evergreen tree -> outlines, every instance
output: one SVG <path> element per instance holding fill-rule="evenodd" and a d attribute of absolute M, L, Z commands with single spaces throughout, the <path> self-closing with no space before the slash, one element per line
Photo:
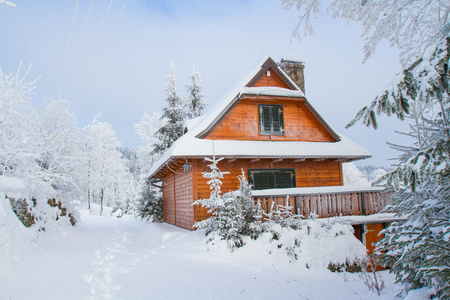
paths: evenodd
<path fill-rule="evenodd" d="M 193 72 L 189 74 L 190 85 L 187 85 L 188 98 L 186 102 L 188 118 L 192 119 L 200 116 L 205 109 L 209 107 L 209 102 L 204 99 L 205 95 L 203 92 L 203 88 L 201 84 L 201 80 L 200 73 L 195 71 L 195 67 Z"/>
<path fill-rule="evenodd" d="M 395 115 L 401 119 L 406 118 L 411 120 L 409 136 L 415 141 L 412 146 L 391 145 L 401 152 L 398 168 L 383 177 L 397 192 L 390 210 L 406 219 L 394 223 L 384 231 L 384 238 L 377 243 L 376 253 L 378 263 L 389 267 L 396 275 L 397 281 L 410 284 L 412 289 L 424 286 L 435 286 L 440 297 L 444 299 L 450 298 L 450 204 L 450 62 L 450 36 L 427 49 L 422 57 L 402 74 L 393 87 L 375 99 L 370 106 L 364 107 L 349 125 L 361 120 L 366 125 L 376 127 L 376 114 Z"/>
<path fill-rule="evenodd" d="M 180 137 L 184 134 L 184 116 L 185 118 L 184 100 L 179 94 L 176 86 L 175 69 L 174 63 L 172 61 L 171 68 L 171 73 L 167 78 L 168 82 L 164 93 L 166 96 L 165 101 L 167 102 L 167 106 L 163 108 L 163 113 L 161 117 L 161 121 L 165 121 L 163 126 L 158 129 L 155 134 L 158 141 L 155 145 L 152 152 L 154 154 L 161 154 L 166 150 Z"/>
<path fill-rule="evenodd" d="M 406 118 L 411 120 L 409 136 L 414 140 L 411 146 L 391 145 L 396 149 L 401 151 L 397 168 L 383 177 L 396 191 L 391 210 L 405 219 L 395 223 L 383 231 L 385 237 L 377 243 L 376 252 L 378 262 L 390 267 L 390 271 L 395 273 L 397 281 L 404 283 L 413 288 L 424 286 L 434 286 L 442 299 L 450 299 L 450 137 L 450 70 L 449 66 L 450 48 L 450 7 L 447 1 L 430 1 L 426 0 L 408 1 L 334 0 L 329 7 L 334 16 L 352 20 L 361 21 L 365 30 L 363 35 L 367 37 L 364 49 L 367 59 L 374 52 L 379 42 L 384 39 L 400 50 L 400 56 L 404 71 L 394 82 L 392 87 L 380 95 L 369 105 L 361 109 L 349 126 L 360 120 L 367 126 L 377 127 L 377 114 L 393 115 L 402 120 Z M 297 0 L 281 0 L 286 8 L 294 7 L 302 12 L 299 25 L 304 23 L 308 31 L 312 32 L 310 17 L 321 13 L 321 1 Z"/>
<path fill-rule="evenodd" d="M 142 187 L 141 191 L 139 195 L 138 204 L 138 215 L 143 219 L 148 220 L 159 223 L 163 222 L 163 210 L 162 195 L 156 191 L 150 184 L 146 182 Z"/>
<path fill-rule="evenodd" d="M 212 163 L 209 165 L 210 171 L 202 173 L 204 177 L 210 179 L 208 182 L 212 191 L 209 199 L 198 200 L 194 202 L 194 205 L 201 205 L 206 208 L 211 215 L 211 217 L 195 224 L 194 227 L 201 229 L 206 229 L 206 235 L 213 233 L 219 235 L 222 239 L 227 240 L 228 247 L 233 248 L 244 246 L 243 236 L 250 236 L 255 239 L 264 229 L 262 222 L 262 214 L 260 206 L 255 204 L 251 194 L 251 188 L 244 174 L 239 176 L 240 186 L 238 192 L 230 192 L 222 195 L 221 186 L 224 173 L 218 168 L 217 163 L 223 159 L 212 159 L 204 158 Z M 214 236 L 209 239 L 212 240 Z"/>

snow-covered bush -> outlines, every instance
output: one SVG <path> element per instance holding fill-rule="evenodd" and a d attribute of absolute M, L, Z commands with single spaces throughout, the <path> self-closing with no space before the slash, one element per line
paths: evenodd
<path fill-rule="evenodd" d="M 348 224 L 342 223 L 337 218 L 325 220 L 313 219 L 303 220 L 303 224 L 300 228 L 296 229 L 288 227 L 284 227 L 279 224 L 268 222 L 268 231 L 272 237 L 270 241 L 272 244 L 272 251 L 284 252 L 292 259 L 308 267 L 317 266 L 340 269 L 341 268 L 357 267 L 361 268 L 362 264 L 366 259 L 366 249 L 354 235 L 352 227 Z"/>
<path fill-rule="evenodd" d="M 212 159 L 209 166 L 211 171 L 204 173 L 204 177 L 209 178 L 208 182 L 212 191 L 209 199 L 195 201 L 193 205 L 201 205 L 209 210 L 211 217 L 193 225 L 200 229 L 206 229 L 207 241 L 210 245 L 220 245 L 222 241 L 226 241 L 227 247 L 234 250 L 254 241 L 265 243 L 267 247 L 262 247 L 261 252 L 265 249 L 271 253 L 286 255 L 291 262 L 298 261 L 306 266 L 319 265 L 326 267 L 333 266 L 337 268 L 356 267 L 360 269 L 362 263 L 366 258 L 366 249 L 353 234 L 353 230 L 350 225 L 342 223 L 335 219 L 325 221 L 319 220 L 313 217 L 307 220 L 302 220 L 301 216 L 292 214 L 292 209 L 287 198 L 285 205 L 278 205 L 278 209 L 272 208 L 269 213 L 263 213 L 259 203 L 255 204 L 251 192 L 251 186 L 248 182 L 243 172 L 239 177 L 240 185 L 239 190 L 221 195 L 220 188 L 224 173 L 219 170 L 217 162 L 221 160 Z"/>
<path fill-rule="evenodd" d="M 146 220 L 154 222 L 163 223 L 163 204 L 162 197 L 161 193 L 156 192 L 154 188 L 148 183 L 144 183 L 141 191 L 139 195 L 137 212 L 139 217 Z"/>

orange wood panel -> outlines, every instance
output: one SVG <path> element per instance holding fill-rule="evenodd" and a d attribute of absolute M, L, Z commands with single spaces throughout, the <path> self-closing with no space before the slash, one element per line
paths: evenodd
<path fill-rule="evenodd" d="M 267 71 L 263 73 L 261 77 L 251 86 L 253 87 L 267 87 L 271 86 L 276 87 L 286 88 L 290 89 L 289 87 L 279 75 L 271 68 L 268 69 L 269 73 L 268 75 Z"/>
<path fill-rule="evenodd" d="M 368 254 L 372 254 L 375 247 L 374 247 L 373 243 L 374 243 L 382 238 L 382 236 L 378 236 L 378 235 L 384 228 L 384 224 L 382 223 L 377 223 L 375 224 L 367 224 L 367 231 L 365 234 L 365 239 L 366 245 L 365 245 L 368 250 Z"/>
<path fill-rule="evenodd" d="M 229 111 L 204 138 L 211 139 L 251 140 L 270 140 L 303 141 L 332 142 L 336 141 L 330 133 L 315 116 L 304 103 L 302 99 L 296 98 L 276 98 L 265 96 L 249 96 L 242 99 L 232 107 Z M 261 135 L 259 132 L 259 123 L 258 104 L 275 104 L 283 106 L 284 124 L 285 133 L 283 136 L 271 135 Z"/>
<path fill-rule="evenodd" d="M 173 174 L 168 176 L 163 179 L 163 218 L 165 222 L 176 225 L 175 224 L 175 219 L 174 194 L 174 176 Z"/>
<path fill-rule="evenodd" d="M 181 172 L 175 173 L 175 193 L 176 213 L 175 211 L 176 218 L 175 218 L 177 226 L 188 229 L 192 229 L 192 225 L 194 224 L 194 209 L 192 205 L 193 199 L 193 192 L 192 194 L 193 186 L 193 173 L 192 171 L 188 173 Z"/>

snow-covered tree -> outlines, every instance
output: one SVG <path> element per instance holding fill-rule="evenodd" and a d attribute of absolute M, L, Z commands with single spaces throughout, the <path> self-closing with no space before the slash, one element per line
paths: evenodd
<path fill-rule="evenodd" d="M 91 125 L 86 126 L 85 130 L 87 134 L 86 149 L 88 154 L 87 171 L 86 177 L 87 181 L 87 198 L 89 209 L 92 199 L 98 199 L 100 206 L 100 215 L 102 215 L 106 198 L 108 204 L 113 204 L 116 199 L 123 199 L 117 194 L 120 189 L 118 185 L 121 178 L 126 171 L 126 169 L 121 158 L 121 153 L 116 149 L 121 145 L 116 136 L 109 123 L 105 122 L 98 122 L 99 114 L 94 119 Z"/>
<path fill-rule="evenodd" d="M 135 131 L 141 138 L 143 145 L 139 147 L 137 154 L 137 162 L 139 170 L 139 195 L 137 201 L 137 213 L 141 218 L 158 222 L 162 222 L 163 217 L 162 210 L 162 196 L 158 190 L 157 192 L 155 187 L 150 185 L 148 181 L 148 173 L 153 164 L 155 163 L 162 153 L 153 153 L 156 144 L 161 142 L 156 136 L 156 132 L 165 124 L 166 120 L 161 118 L 161 115 L 158 111 L 149 116 L 145 112 L 140 122 L 134 125 Z"/>
<path fill-rule="evenodd" d="M 139 170 L 140 174 L 144 176 L 143 180 L 145 181 L 149 171 L 151 167 L 154 163 L 160 157 L 161 153 L 153 153 L 154 148 L 155 150 L 155 146 L 163 142 L 156 137 L 156 133 L 160 128 L 164 126 L 167 120 L 162 118 L 161 114 L 159 112 L 155 112 L 150 116 L 144 113 L 139 123 L 134 124 L 135 133 L 137 133 L 140 137 L 143 145 L 138 148 L 137 155 L 137 163 Z"/>
<path fill-rule="evenodd" d="M 187 88 L 188 97 L 186 102 L 187 114 L 188 119 L 192 119 L 202 115 L 203 111 L 209 106 L 209 102 L 203 98 L 206 96 L 203 92 L 203 88 L 201 84 L 201 80 L 200 73 L 195 71 L 195 67 L 193 71 L 189 76 L 190 84 L 186 86 Z"/>
<path fill-rule="evenodd" d="M 393 87 L 377 98 L 370 107 L 363 108 L 363 115 L 368 112 L 375 117 L 375 111 L 379 113 L 396 113 L 400 111 L 410 120 L 410 131 L 408 135 L 413 138 L 413 145 L 409 146 L 391 145 L 401 152 L 399 166 L 392 172 L 384 176 L 388 183 L 398 191 L 390 209 L 407 218 L 403 221 L 394 223 L 384 231 L 385 237 L 377 245 L 378 262 L 391 267 L 399 282 L 411 284 L 412 288 L 424 286 L 436 286 L 439 296 L 444 299 L 450 298 L 450 242 L 448 238 L 450 234 L 450 90 L 450 36 L 437 44 L 427 49 L 422 59 L 406 70 Z M 407 103 L 408 109 L 390 105 L 401 101 Z M 373 116 L 370 121 L 362 119 L 366 124 L 373 125 L 376 120 Z M 362 116 L 358 113 L 357 118 Z"/>
<path fill-rule="evenodd" d="M 163 108 L 163 113 L 160 120 L 165 123 L 156 132 L 156 137 L 159 142 L 154 145 L 153 154 L 161 154 L 167 149 L 180 137 L 184 134 L 184 119 L 186 115 L 184 102 L 183 98 L 179 94 L 176 85 L 177 80 L 175 77 L 175 67 L 172 61 L 171 68 L 171 74 L 167 77 L 168 83 L 166 86 L 165 95 L 166 107 Z"/>
<path fill-rule="evenodd" d="M 408 284 L 413 288 L 424 286 L 434 286 L 439 296 L 444 299 L 450 298 L 450 244 L 449 240 L 450 216 L 450 70 L 449 60 L 450 54 L 450 6 L 448 1 L 429 0 L 408 1 L 334 0 L 329 7 L 334 16 L 362 22 L 367 39 L 364 49 L 367 58 L 373 53 L 379 41 L 385 39 L 401 51 L 401 61 L 404 67 L 403 73 L 395 79 L 391 87 L 381 94 L 369 105 L 361 109 L 349 126 L 360 120 L 367 126 L 377 127 L 377 114 L 393 115 L 402 120 L 406 118 L 410 120 L 410 132 L 406 133 L 412 138 L 412 146 L 391 145 L 401 153 L 398 167 L 383 178 L 397 190 L 391 209 L 406 219 L 394 223 L 384 231 L 384 237 L 377 245 L 376 251 L 378 262 L 387 266 L 395 273 L 397 281 Z M 305 9 L 300 22 L 305 22 L 306 26 L 311 30 L 310 16 L 319 14 L 321 10 L 319 1 L 297 0 L 285 0 L 284 5 L 289 8 L 295 5 L 299 11 Z"/>
<path fill-rule="evenodd" d="M 222 180 L 225 173 L 220 171 L 217 165 L 222 159 L 214 159 L 204 158 L 212 163 L 209 165 L 210 171 L 202 173 L 205 178 L 209 179 L 208 184 L 210 185 L 211 193 L 210 198 L 195 201 L 193 205 L 200 205 L 208 209 L 208 213 L 211 213 L 211 217 L 195 224 L 194 227 L 201 229 L 206 229 L 207 236 L 211 233 L 216 234 L 226 241 L 228 245 L 231 249 L 243 246 L 244 242 L 243 237 L 248 235 L 255 239 L 264 229 L 262 222 L 262 214 L 260 206 L 254 203 L 251 193 L 251 188 L 243 172 L 238 178 L 240 182 L 239 190 L 235 192 L 230 192 L 222 195 L 221 188 Z M 214 239 L 214 235 L 211 235 L 210 240 Z"/>
<path fill-rule="evenodd" d="M 369 186 L 370 184 L 368 180 L 364 176 L 360 170 L 356 167 L 354 163 L 346 163 L 342 164 L 343 177 L 344 185 L 349 186 Z"/>
<path fill-rule="evenodd" d="M 73 116 L 63 100 L 52 100 L 43 108 L 41 112 L 34 110 L 30 103 L 31 99 L 31 92 L 35 86 L 35 82 L 25 82 L 26 75 L 21 77 L 18 73 L 11 75 L 4 75 L 0 70 L 0 175 L 16 178 L 23 181 L 30 191 L 23 199 L 10 199 L 14 209 L 20 206 L 20 210 L 14 210 L 26 226 L 34 226 L 38 232 L 44 229 L 48 230 L 50 225 L 68 215 L 72 224 L 76 221 L 74 212 L 69 202 L 80 195 L 80 170 L 77 162 L 82 159 L 79 145 L 80 139 L 79 130 L 74 123 Z"/>
<path fill-rule="evenodd" d="M 31 94 L 35 86 L 35 82 L 26 82 L 27 71 L 25 75 L 20 76 L 20 68 L 16 74 L 5 75 L 0 68 L 0 155 L 0 175 L 4 175 L 20 177 L 29 176 L 39 171 L 39 167 L 35 162 L 38 158 L 38 151 L 36 145 L 36 123 L 37 115 L 31 106 Z"/>
<path fill-rule="evenodd" d="M 83 167 L 85 160 L 81 130 L 77 127 L 75 116 L 70 110 L 67 100 L 60 97 L 56 99 L 48 99 L 46 104 L 43 108 L 40 117 L 38 129 L 41 138 L 40 143 L 35 141 L 39 146 L 39 157 L 37 161 L 41 169 L 40 176 L 42 180 L 52 185 L 60 194 L 59 199 L 63 198 L 68 202 L 72 200 L 82 198 L 82 187 L 85 169 Z"/>
<path fill-rule="evenodd" d="M 448 1 L 436 0 L 417 0 L 413 1 L 407 0 L 388 1 L 360 0 L 332 0 L 326 10 L 332 13 L 333 18 L 340 18 L 360 22 L 364 29 L 363 36 L 366 42 L 364 46 L 365 59 L 369 58 L 375 51 L 378 44 L 384 39 L 401 51 L 401 62 L 405 68 L 415 60 L 421 57 L 424 50 L 429 46 L 446 37 L 450 30 L 449 20 L 450 8 Z M 305 34 L 314 34 L 312 20 L 323 14 L 322 1 L 316 0 L 281 0 L 282 6 L 289 10 L 293 7 L 300 12 L 299 23 L 292 34 L 299 39 L 304 29 Z"/>
<path fill-rule="evenodd" d="M 160 192 L 154 187 L 148 183 L 142 185 L 138 200 L 138 215 L 143 219 L 150 221 L 159 223 L 163 222 L 163 209 L 162 196 Z"/>

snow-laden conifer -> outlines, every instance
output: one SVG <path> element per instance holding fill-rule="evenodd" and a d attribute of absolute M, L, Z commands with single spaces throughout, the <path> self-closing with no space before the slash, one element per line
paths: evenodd
<path fill-rule="evenodd" d="M 186 100 L 187 116 L 190 120 L 191 119 L 201 116 L 203 112 L 209 106 L 209 102 L 203 98 L 206 96 L 203 92 L 203 88 L 201 84 L 201 80 L 200 73 L 194 70 L 189 75 L 190 84 L 186 86 L 187 90 L 188 96 Z"/>
<path fill-rule="evenodd" d="M 440 297 L 444 299 L 450 298 L 450 231 L 450 91 L 450 36 L 425 50 L 423 57 L 403 72 L 391 88 L 375 99 L 370 106 L 363 108 L 357 115 L 352 123 L 362 119 L 364 124 L 376 127 L 376 114 L 395 115 L 401 119 L 410 119 L 410 132 L 406 133 L 413 139 L 412 145 L 406 146 L 392 144 L 392 147 L 400 151 L 399 164 L 396 169 L 383 177 L 397 192 L 390 210 L 403 217 L 403 221 L 395 222 L 383 232 L 385 237 L 376 245 L 377 262 L 389 267 L 396 275 L 397 281 L 410 284 L 411 288 L 418 288 L 424 286 L 435 286 Z"/>
<path fill-rule="evenodd" d="M 171 68 L 171 73 L 167 78 L 168 82 L 166 86 L 165 95 L 166 106 L 163 109 L 163 113 L 160 120 L 165 123 L 156 132 L 156 138 L 159 142 L 154 145 L 153 154 L 161 154 L 167 149 L 180 137 L 184 134 L 184 119 L 186 115 L 185 109 L 184 100 L 179 94 L 176 86 L 177 80 L 175 76 L 175 66 L 172 61 Z"/>
<path fill-rule="evenodd" d="M 260 207 L 255 204 L 251 195 L 251 188 L 245 176 L 244 172 L 239 176 L 240 186 L 238 191 L 234 192 L 230 192 L 223 195 L 220 188 L 224 173 L 218 168 L 217 163 L 223 159 L 214 159 L 205 158 L 212 163 L 209 165 L 210 171 L 202 173 L 204 177 L 209 179 L 208 184 L 210 185 L 211 195 L 209 199 L 198 200 L 194 202 L 194 205 L 200 205 L 207 209 L 211 217 L 195 224 L 194 226 L 200 229 L 206 229 L 206 234 L 214 233 L 210 239 L 211 241 L 215 234 L 226 240 L 229 247 L 232 249 L 240 247 L 244 245 L 243 236 L 250 236 L 255 239 L 263 229 L 261 222 L 261 214 Z"/>
<path fill-rule="evenodd" d="M 362 22 L 365 31 L 363 35 L 367 37 L 364 49 L 367 58 L 374 52 L 379 42 L 384 39 L 401 51 L 401 61 L 404 68 L 403 72 L 386 91 L 381 94 L 369 105 L 361 109 L 349 126 L 360 120 L 366 125 L 377 128 L 377 115 L 382 114 L 389 116 L 393 115 L 401 120 L 408 119 L 410 123 L 410 132 L 405 134 L 412 138 L 412 145 L 405 146 L 392 144 L 392 147 L 400 151 L 399 163 L 396 169 L 382 178 L 397 191 L 391 209 L 405 220 L 395 222 L 383 232 L 385 236 L 377 245 L 378 262 L 388 266 L 395 273 L 397 280 L 415 288 L 426 285 L 435 287 L 439 297 L 446 299 L 450 298 L 449 230 L 450 226 L 450 194 L 450 122 L 450 70 L 449 66 L 450 48 L 450 7 L 447 1 L 406 1 L 336 0 L 331 2 L 329 10 L 333 12 L 333 16 Z M 312 32 L 311 16 L 321 14 L 321 1 L 297 0 L 281 0 L 286 9 L 295 6 L 301 13 L 299 24 L 305 23 L 308 31 Z"/>

